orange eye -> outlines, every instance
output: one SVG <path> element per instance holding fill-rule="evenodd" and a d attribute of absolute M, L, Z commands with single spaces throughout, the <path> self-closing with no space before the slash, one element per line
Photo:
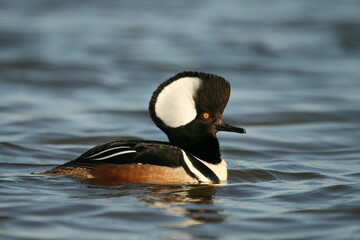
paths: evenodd
<path fill-rule="evenodd" d="M 204 119 L 207 119 L 211 116 L 207 113 L 203 113 L 202 115 Z"/>

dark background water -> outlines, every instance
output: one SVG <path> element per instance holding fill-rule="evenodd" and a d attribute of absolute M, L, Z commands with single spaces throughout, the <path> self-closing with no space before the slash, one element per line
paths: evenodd
<path fill-rule="evenodd" d="M 311 0 L 231 1 L 90 1 L 0 0 L 0 239 L 360 239 L 360 1 Z M 148 102 L 153 90 L 163 81 L 182 70 L 195 70 L 220 74 L 232 83 L 232 95 L 224 116 L 230 123 L 247 128 L 248 135 L 219 134 L 223 156 L 229 164 L 229 184 L 218 186 L 169 186 L 147 185 L 105 186 L 66 178 L 54 178 L 30 173 L 43 171 L 72 159 L 94 145 L 112 139 L 125 137 L 166 140 L 165 135 L 152 124 L 147 111 Z"/>

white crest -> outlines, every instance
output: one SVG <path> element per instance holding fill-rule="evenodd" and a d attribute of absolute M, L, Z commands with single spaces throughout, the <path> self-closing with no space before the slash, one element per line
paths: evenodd
<path fill-rule="evenodd" d="M 197 113 L 194 100 L 194 96 L 200 85 L 201 79 L 194 77 L 185 77 L 174 81 L 165 87 L 159 94 L 157 100 L 155 104 L 155 110 L 156 116 L 160 118 L 166 125 L 174 128 L 179 127 L 185 125 L 190 122 L 196 117 Z"/>

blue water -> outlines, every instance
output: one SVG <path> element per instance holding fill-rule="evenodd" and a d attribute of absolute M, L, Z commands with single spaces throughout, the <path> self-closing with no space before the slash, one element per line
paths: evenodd
<path fill-rule="evenodd" d="M 89 1 L 1 0 L 0 5 L 0 239 L 360 239 L 360 6 L 358 1 L 290 1 L 282 0 L 260 1 Z M 231 97 L 223 117 L 232 124 L 246 128 L 247 135 L 219 133 L 222 153 L 229 166 L 229 181 L 226 185 L 203 186 L 126 185 L 112 186 L 69 178 L 57 178 L 33 174 L 44 171 L 73 159 L 95 145 L 112 139 L 135 138 L 166 140 L 165 135 L 151 122 L 147 109 L 152 93 L 160 83 L 183 70 L 203 71 L 217 74 L 226 78 L 232 85 Z"/>

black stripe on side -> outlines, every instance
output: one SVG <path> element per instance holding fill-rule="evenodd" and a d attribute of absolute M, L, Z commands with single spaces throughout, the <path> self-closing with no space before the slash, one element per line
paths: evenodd
<path fill-rule="evenodd" d="M 181 165 L 184 169 L 188 175 L 196 179 L 199 183 L 201 182 L 198 176 L 191 171 L 183 158 L 182 157 L 181 164 Z"/>
<path fill-rule="evenodd" d="M 186 152 L 185 152 L 187 156 L 195 168 L 199 171 L 206 177 L 211 180 L 214 184 L 220 183 L 220 180 L 216 174 L 209 168 L 204 164 L 197 159 L 197 158 L 190 154 Z"/>

